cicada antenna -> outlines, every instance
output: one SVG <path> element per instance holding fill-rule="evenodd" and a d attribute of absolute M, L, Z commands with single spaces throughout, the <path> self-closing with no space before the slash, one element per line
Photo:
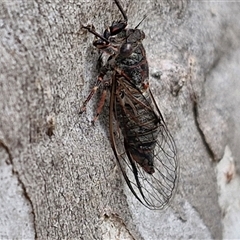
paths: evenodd
<path fill-rule="evenodd" d="M 108 44 L 109 44 L 109 40 L 108 40 L 104 37 L 99 34 L 100 33 L 94 32 L 96 31 L 91 28 L 92 27 L 86 26 L 82 26 L 82 28 L 86 29 L 94 35 L 96 36 L 107 43 Z"/>
<path fill-rule="evenodd" d="M 135 28 L 136 30 L 142 22 L 146 19 L 147 15 L 144 15 L 143 19 L 139 22 Z"/>
<path fill-rule="evenodd" d="M 119 1 L 120 0 L 114 0 L 116 4 L 123 16 L 125 21 L 128 22 L 128 19 L 126 13 L 123 9 Z"/>

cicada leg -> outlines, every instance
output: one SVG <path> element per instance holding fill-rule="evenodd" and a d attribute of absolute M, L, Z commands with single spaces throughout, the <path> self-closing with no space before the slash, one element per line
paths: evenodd
<path fill-rule="evenodd" d="M 102 92 L 102 94 L 99 102 L 98 105 L 95 117 L 94 118 L 92 121 L 93 125 L 95 122 L 95 120 L 96 122 L 99 116 L 102 111 L 103 107 L 104 106 L 107 94 L 107 87 L 105 87 Z"/>
<path fill-rule="evenodd" d="M 107 68 L 103 66 L 101 69 L 101 71 L 97 78 L 97 81 L 95 85 L 92 89 L 85 101 L 84 100 L 83 104 L 80 109 L 80 114 L 82 114 L 85 110 L 86 112 L 86 106 L 93 96 L 97 91 L 99 87 L 100 86 L 101 86 L 104 80 L 103 79 L 106 74 L 108 70 Z"/>
<path fill-rule="evenodd" d="M 108 38 L 107 40 L 104 36 L 100 36 L 102 35 L 98 33 L 95 31 L 95 29 L 93 25 L 91 26 L 83 26 L 81 27 L 87 30 L 97 37 L 101 39 L 101 40 L 107 44 L 109 44 Z"/>
<path fill-rule="evenodd" d="M 86 106 L 89 101 L 90 101 L 93 96 L 97 91 L 102 82 L 100 81 L 103 81 L 98 78 L 98 80 L 96 84 L 93 88 L 89 94 L 87 98 L 83 103 L 83 104 L 80 109 L 80 112 L 79 113 L 81 114 L 86 111 Z"/>
<path fill-rule="evenodd" d="M 97 91 L 99 87 L 99 86 L 104 85 L 104 86 L 100 100 L 98 104 L 97 111 L 96 109 L 96 114 L 92 122 L 94 123 L 98 118 L 102 110 L 105 103 L 106 98 L 107 94 L 107 91 L 110 85 L 110 80 L 103 79 L 106 74 L 108 70 L 106 67 L 102 67 L 101 72 L 98 77 L 95 85 L 92 89 L 85 101 L 84 100 L 83 104 L 80 109 L 80 114 L 82 114 L 85 110 L 86 112 L 86 106 L 93 96 Z"/>

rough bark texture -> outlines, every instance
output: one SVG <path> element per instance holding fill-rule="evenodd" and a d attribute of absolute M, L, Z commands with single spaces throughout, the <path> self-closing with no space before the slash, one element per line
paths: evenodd
<path fill-rule="evenodd" d="M 152 0 L 146 1 L 122 1 L 129 17 L 129 25 L 135 27 L 146 13 L 148 16 L 139 27 L 145 31 L 146 37 L 144 42 L 149 62 L 151 87 L 177 145 L 181 169 L 178 191 L 170 207 L 162 212 L 149 210 L 140 205 L 126 188 L 116 164 L 108 139 L 108 111 L 106 107 L 95 127 L 91 126 L 96 98 L 89 106 L 86 114 L 79 116 L 79 107 L 93 85 L 97 75 L 96 68 L 98 53 L 91 44 L 94 37 L 81 29 L 81 24 L 93 23 L 97 31 L 101 32 L 114 21 L 121 17 L 113 1 L 53 1 L 14 1 L 0 2 L 0 161 L 1 181 L 0 238 L 77 239 L 188 239 L 221 238 L 222 232 L 220 208 L 218 204 L 217 184 L 214 165 L 223 157 L 225 146 L 229 144 L 233 157 L 238 160 L 240 138 L 239 111 L 240 97 L 239 91 L 240 35 L 240 3 L 225 2 Z"/>

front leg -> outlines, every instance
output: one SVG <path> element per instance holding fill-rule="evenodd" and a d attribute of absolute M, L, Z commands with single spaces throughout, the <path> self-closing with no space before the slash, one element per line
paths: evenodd
<path fill-rule="evenodd" d="M 86 99 L 83 103 L 83 104 L 80 109 L 80 112 L 79 113 L 81 114 L 86 111 L 86 106 L 93 96 L 97 91 L 99 87 L 100 86 L 102 85 L 104 76 L 105 76 L 108 71 L 108 68 L 105 66 L 104 65 L 101 69 L 100 73 L 97 78 L 97 80 L 94 86 Z"/>
<path fill-rule="evenodd" d="M 93 87 L 85 101 L 84 100 L 83 104 L 80 109 L 80 114 L 82 114 L 85 110 L 86 112 L 86 106 L 93 96 L 97 91 L 99 87 L 99 86 L 104 85 L 103 91 L 99 102 L 98 105 L 97 111 L 93 121 L 93 124 L 98 118 L 98 117 L 100 114 L 104 105 L 107 93 L 107 89 L 108 89 L 110 85 L 110 81 L 108 80 L 104 80 L 104 76 L 105 76 L 109 69 L 105 66 L 104 65 L 101 69 L 101 71 L 97 79 L 97 81 L 94 87 Z"/>
<path fill-rule="evenodd" d="M 109 86 L 109 82 L 107 82 L 103 85 L 105 85 L 103 90 L 102 93 L 101 97 L 98 103 L 98 108 L 97 106 L 96 114 L 93 120 L 92 121 L 93 125 L 96 122 L 99 116 L 102 111 L 103 107 L 104 106 L 107 94 L 107 91 Z"/>

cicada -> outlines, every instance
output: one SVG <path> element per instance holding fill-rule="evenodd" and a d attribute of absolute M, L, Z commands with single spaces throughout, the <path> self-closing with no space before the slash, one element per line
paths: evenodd
<path fill-rule="evenodd" d="M 142 42 L 145 37 L 144 31 L 138 29 L 139 25 L 134 28 L 127 28 L 128 18 L 119 1 L 120 0 L 114 0 L 123 17 L 123 20 L 113 21 L 112 25 L 104 31 L 102 35 L 96 32 L 93 26 L 82 26 L 94 35 L 96 39 L 94 40 L 93 45 L 103 53 L 109 55 L 107 61 L 101 68 L 95 85 L 81 107 L 80 113 L 84 113 L 87 104 L 97 90 L 101 85 L 102 93 L 98 106 L 96 115 L 93 121 L 95 122 L 100 114 L 108 95 L 110 95 L 109 120 L 109 128 L 111 145 L 118 164 L 125 180 L 128 186 L 136 198 L 144 205 L 150 209 L 163 209 L 169 202 L 176 188 L 178 176 L 178 165 L 176 148 L 175 143 L 168 129 L 149 87 L 149 69 L 145 51 Z"/>

